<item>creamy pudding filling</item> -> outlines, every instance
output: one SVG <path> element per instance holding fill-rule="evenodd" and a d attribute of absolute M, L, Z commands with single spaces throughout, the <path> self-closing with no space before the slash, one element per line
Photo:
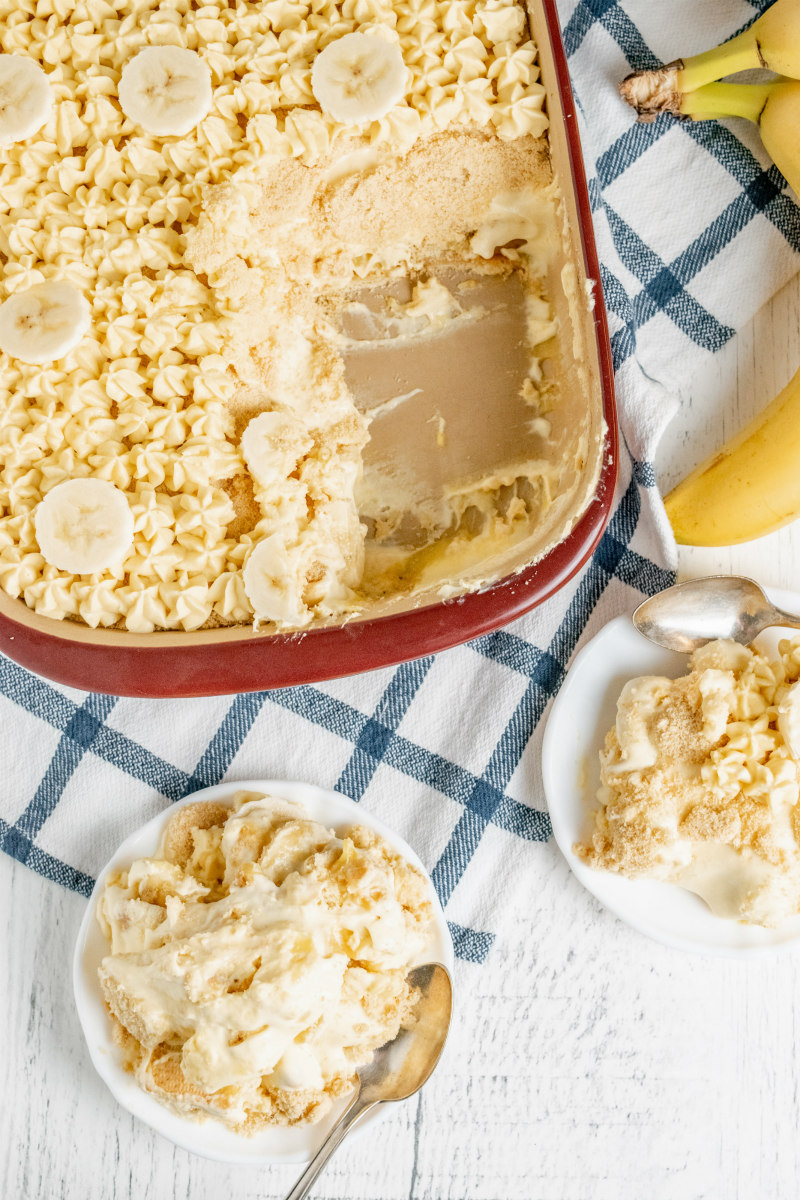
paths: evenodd
<path fill-rule="evenodd" d="M 442 595 L 477 584 L 468 571 L 530 533 L 580 469 L 588 443 L 553 429 L 559 349 L 550 269 L 561 221 L 545 136 L 544 94 L 524 10 L 509 0 L 385 3 L 162 4 L 139 0 L 122 16 L 103 0 L 49 5 L 0 0 L 0 55 L 36 66 L 36 112 L 0 139 L 0 380 L 0 587 L 42 615 L 140 632 L 250 623 L 273 630 L 349 618 L 373 602 L 434 584 Z M 365 53 L 382 66 L 376 92 L 347 88 L 341 108 L 335 90 Z M 482 349 L 494 339 L 507 372 Z M 59 329 L 44 337 L 44 302 Z M 114 516 L 127 503 L 134 528 Z"/>

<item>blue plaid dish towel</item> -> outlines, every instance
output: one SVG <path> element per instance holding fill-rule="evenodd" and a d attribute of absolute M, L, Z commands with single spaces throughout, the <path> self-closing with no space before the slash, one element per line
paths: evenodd
<path fill-rule="evenodd" d="M 459 964 L 461 1014 L 453 1039 L 460 1069 L 430 1086 L 445 1090 L 448 1111 L 466 1110 L 471 1075 L 500 1069 L 497 1045 L 492 1069 L 470 1048 L 471 1006 L 480 1004 L 486 972 L 512 980 L 531 972 L 519 945 L 537 892 L 554 868 L 539 766 L 543 722 L 575 651 L 610 619 L 673 582 L 674 550 L 651 464 L 659 436 L 698 369 L 800 268 L 800 209 L 745 124 L 679 123 L 667 118 L 637 126 L 615 87 L 628 72 L 714 45 L 755 19 L 768 0 L 670 0 L 558 0 L 578 109 L 611 333 L 623 438 L 617 495 L 611 522 L 590 564 L 551 601 L 507 628 L 445 653 L 360 677 L 267 693 L 176 701 L 146 701 L 75 692 L 34 676 L 0 655 L 0 748 L 4 769 L 0 795 L 0 848 L 55 883 L 88 895 L 97 872 L 123 838 L 173 800 L 223 780 L 266 778 L 304 779 L 340 791 L 372 810 L 412 844 L 429 869 L 450 923 Z M 414 1158 L 418 1195 L 472 1196 L 465 1178 L 470 1122 L 448 1132 L 448 1155 Z M 524 1162 L 509 1154 L 492 1195 L 525 1196 Z M 348 1179 L 349 1197 L 388 1195 L 381 1180 L 355 1159 Z M 524 1040 L 537 1034 L 522 1022 L 507 1055 L 526 1060 Z M 669 181 L 679 179 L 680 204 L 665 203 Z M 415 1110 L 405 1120 L 416 1157 Z"/>

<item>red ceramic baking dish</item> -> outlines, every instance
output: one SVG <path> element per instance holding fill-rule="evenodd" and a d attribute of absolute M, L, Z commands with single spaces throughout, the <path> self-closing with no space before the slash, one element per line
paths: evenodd
<path fill-rule="evenodd" d="M 582 567 L 598 543 L 610 513 L 617 474 L 617 431 L 610 346 L 574 105 L 554 0 L 531 0 L 528 13 L 537 46 L 550 119 L 550 153 L 563 207 L 565 259 L 558 272 L 565 292 L 592 302 L 577 305 L 583 316 L 573 317 L 572 353 L 581 366 L 571 365 L 573 402 L 584 407 L 595 447 L 582 469 L 590 473 L 591 500 L 584 498 L 564 528 L 565 536 L 551 538 L 545 553 L 518 557 L 501 581 L 445 600 L 434 590 L 416 599 L 413 607 L 385 609 L 382 614 L 294 634 L 256 633 L 248 627 L 140 634 L 91 628 L 69 620 L 58 621 L 35 614 L 23 602 L 0 593 L 0 650 L 27 668 L 59 682 L 81 689 L 138 697 L 188 697 L 284 687 L 368 671 L 443 650 L 503 626 L 551 597 Z"/>

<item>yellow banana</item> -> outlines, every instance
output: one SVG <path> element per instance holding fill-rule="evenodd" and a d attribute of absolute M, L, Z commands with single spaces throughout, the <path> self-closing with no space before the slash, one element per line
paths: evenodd
<path fill-rule="evenodd" d="M 718 452 L 701 464 L 666 497 L 665 507 L 678 543 L 702 546 L 726 546 L 748 541 L 778 529 L 800 515 L 800 369 L 787 386 L 765 410 Z"/>
<path fill-rule="evenodd" d="M 762 84 L 711 83 L 693 92 L 681 94 L 679 102 L 679 115 L 695 120 L 714 119 L 725 116 L 742 117 L 758 124 L 765 149 L 800 198 L 800 81 L 784 79 Z"/>
<path fill-rule="evenodd" d="M 777 0 L 747 30 L 720 46 L 692 57 L 681 59 L 655 70 L 635 72 L 624 80 L 620 88 L 625 99 L 642 114 L 677 110 L 676 97 L 741 71 L 762 67 L 800 80 L 800 0 Z"/>
<path fill-rule="evenodd" d="M 796 196 L 800 198 L 800 100 L 800 82 L 775 82 L 759 120 L 761 136 L 765 149 L 794 191 Z"/>

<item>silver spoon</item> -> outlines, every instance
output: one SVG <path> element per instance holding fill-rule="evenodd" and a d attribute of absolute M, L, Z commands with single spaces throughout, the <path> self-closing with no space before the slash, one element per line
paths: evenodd
<path fill-rule="evenodd" d="M 452 990 L 450 977 L 443 965 L 432 963 L 413 969 L 408 976 L 409 983 L 421 992 L 415 1008 L 413 1028 L 402 1029 L 395 1039 L 377 1050 L 371 1061 L 357 1071 L 358 1084 L 350 1103 L 288 1195 L 285 1200 L 303 1200 L 333 1153 L 350 1130 L 372 1109 L 380 1103 L 405 1100 L 417 1092 L 427 1081 L 439 1060 L 449 1029 L 452 1005 Z"/>
<path fill-rule="evenodd" d="M 667 649 L 688 653 L 718 638 L 727 638 L 743 644 L 750 644 L 761 631 L 772 626 L 800 627 L 800 617 L 785 612 L 770 602 L 759 585 L 749 578 L 732 576 L 711 576 L 681 583 L 667 589 L 645 601 L 633 614 L 634 625 L 648 639 Z"/>

